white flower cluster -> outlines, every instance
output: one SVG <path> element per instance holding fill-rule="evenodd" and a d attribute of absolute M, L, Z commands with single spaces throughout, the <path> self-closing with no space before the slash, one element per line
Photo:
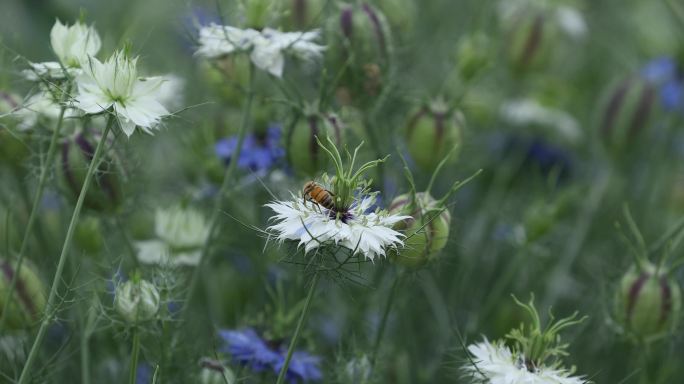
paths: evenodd
<path fill-rule="evenodd" d="M 199 47 L 196 54 L 210 59 L 218 58 L 235 53 L 249 52 L 252 63 L 257 67 L 277 77 L 282 77 L 286 52 L 302 59 L 311 61 L 321 57 L 325 47 L 313 42 L 319 37 L 319 30 L 304 32 L 282 32 L 269 28 L 259 31 L 252 29 L 241 29 L 229 26 L 213 24 L 199 29 Z"/>

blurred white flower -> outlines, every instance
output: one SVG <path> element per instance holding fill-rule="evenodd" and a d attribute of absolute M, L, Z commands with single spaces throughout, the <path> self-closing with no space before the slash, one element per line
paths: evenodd
<path fill-rule="evenodd" d="M 116 114 L 122 129 L 126 135 L 130 137 L 137 126 L 147 133 L 152 134 L 151 130 L 157 128 L 161 118 L 169 114 L 166 108 L 161 104 L 160 89 L 164 81 L 163 77 L 157 77 L 139 78 L 137 71 L 137 58 L 133 59 L 129 58 L 122 52 L 116 52 L 107 60 L 103 63 L 96 59 L 91 57 L 83 69 L 83 73 L 77 77 L 78 92 L 76 98 L 76 106 L 87 113 L 94 114 L 105 112 L 111 108 Z"/>
<path fill-rule="evenodd" d="M 213 24 L 201 29 L 199 38 L 200 46 L 196 53 L 201 56 L 212 59 L 236 52 L 250 52 L 250 58 L 255 66 L 277 77 L 282 77 L 284 67 L 285 55 L 287 53 L 299 58 L 310 61 L 320 58 L 325 47 L 314 43 L 320 34 L 318 30 L 306 32 L 282 32 L 268 28 L 260 32 L 252 29 L 241 30 L 233 27 Z"/>
<path fill-rule="evenodd" d="M 155 229 L 156 239 L 144 241 L 140 241 L 135 244 L 138 252 L 138 258 L 141 262 L 149 264 L 197 265 L 201 256 L 201 250 L 209 235 L 209 228 L 202 213 L 190 208 L 175 206 L 170 208 L 157 210 L 155 217 Z"/>
<path fill-rule="evenodd" d="M 580 141 L 583 135 L 580 127 L 576 120 L 569 114 L 564 111 L 544 106 L 534 99 L 517 99 L 503 103 L 500 110 L 501 116 L 508 122 L 514 125 L 537 125 L 552 128 L 555 134 L 568 141 L 574 143 Z"/>
<path fill-rule="evenodd" d="M 167 109 L 172 110 L 180 108 L 184 105 L 184 97 L 185 79 L 173 74 L 163 75 L 164 81 L 161 85 L 158 92 L 159 102 L 167 108 Z"/>
<path fill-rule="evenodd" d="M 556 9 L 556 18 L 558 21 L 560 28 L 569 36 L 576 39 L 580 39 L 586 35 L 588 28 L 582 14 L 577 9 L 567 6 L 558 6 Z"/>
<path fill-rule="evenodd" d="M 61 112 L 61 108 L 59 104 L 49 92 L 43 90 L 31 96 L 23 103 L 21 107 L 17 108 L 13 113 L 20 121 L 18 128 L 22 130 L 26 130 L 35 126 L 39 118 L 44 118 L 50 120 L 57 120 Z M 64 117 L 66 118 L 79 115 L 76 111 L 70 108 L 66 108 Z"/>
<path fill-rule="evenodd" d="M 571 372 L 559 367 L 534 367 L 531 372 L 526 365 L 524 356 L 518 355 L 501 343 L 492 343 L 485 339 L 485 341 L 468 346 L 468 350 L 472 356 L 472 364 L 468 363 L 464 368 L 465 374 L 474 379 L 473 383 L 502 384 L 582 384 L 588 383 L 583 377 L 571 376 Z"/>
<path fill-rule="evenodd" d="M 273 210 L 276 214 L 270 219 L 277 223 L 267 228 L 279 241 L 292 240 L 298 241 L 300 246 L 304 246 L 305 254 L 319 247 L 333 244 L 342 246 L 373 260 L 378 256 L 385 256 L 387 248 L 395 248 L 403 245 L 403 235 L 393 229 L 394 224 L 410 216 L 391 215 L 385 211 L 367 212 L 375 202 L 375 196 L 368 196 L 352 204 L 348 212 L 344 214 L 343 219 L 336 219 L 334 214 L 326 209 L 310 203 L 304 203 L 301 198 L 294 196 L 292 201 L 278 201 L 265 205 Z"/>
<path fill-rule="evenodd" d="M 23 71 L 24 76 L 29 80 L 36 81 L 43 79 L 61 79 L 65 78 L 66 74 L 73 77 L 80 73 L 80 69 L 88 59 L 88 57 L 96 55 L 101 46 L 101 40 L 97 32 L 93 26 L 86 26 L 85 24 L 78 22 L 70 26 L 63 24 L 58 19 L 51 30 L 50 37 L 52 49 L 60 62 L 28 63 L 32 68 Z"/>

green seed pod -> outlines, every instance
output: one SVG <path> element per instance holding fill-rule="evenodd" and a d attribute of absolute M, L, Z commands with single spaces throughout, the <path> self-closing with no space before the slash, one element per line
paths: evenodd
<path fill-rule="evenodd" d="M 380 94 L 383 84 L 383 78 L 387 75 L 392 47 L 392 41 L 390 31 L 384 16 L 380 11 L 366 3 L 359 4 L 347 4 L 343 5 L 337 17 L 331 19 L 329 30 L 330 40 L 330 47 L 326 51 L 332 69 L 331 73 L 337 73 L 343 71 L 337 92 L 338 101 L 343 104 L 365 105 L 367 101 L 373 100 Z"/>
<path fill-rule="evenodd" d="M 315 114 L 309 114 L 301 118 L 292 128 L 288 135 L 286 145 L 288 161 L 295 171 L 303 175 L 310 176 L 317 174 L 326 169 L 329 163 L 329 157 L 318 144 L 316 138 L 325 143 L 325 136 L 330 137 L 340 149 L 343 147 L 344 139 L 344 129 L 342 123 L 338 117 L 332 114 L 325 115 Z"/>
<path fill-rule="evenodd" d="M 474 33 L 463 36 L 458 42 L 456 55 L 458 72 L 461 78 L 465 80 L 469 80 L 473 78 L 490 64 L 491 60 L 491 43 L 487 35 L 480 33 Z"/>
<path fill-rule="evenodd" d="M 399 263 L 408 267 L 419 267 L 424 265 L 435 257 L 447 244 L 450 229 L 451 215 L 449 211 L 442 206 L 439 206 L 437 201 L 427 193 L 422 192 L 416 194 L 414 202 L 409 194 L 400 195 L 393 200 L 389 207 L 389 213 L 408 215 L 413 217 L 395 224 L 395 229 L 402 231 L 407 237 L 404 243 L 404 248 L 400 250 L 395 260 Z"/>
<path fill-rule="evenodd" d="M 119 285 L 116 289 L 114 304 L 116 310 L 125 321 L 131 324 L 135 324 L 153 319 L 157 313 L 160 307 L 160 294 L 156 287 L 151 283 L 145 280 L 140 279 L 139 281 L 130 280 Z"/>
<path fill-rule="evenodd" d="M 324 19 L 324 12 L 327 0 L 284 0 L 282 25 L 285 30 L 296 31 L 300 31 L 309 30 L 319 25 L 321 20 Z"/>
<path fill-rule="evenodd" d="M 399 32 L 398 38 L 411 34 L 414 30 L 417 12 L 415 0 L 376 0 L 375 4 L 379 10 L 383 12 L 387 19 L 389 24 L 394 32 Z"/>
<path fill-rule="evenodd" d="M 669 276 L 663 271 L 658 271 L 656 267 L 649 263 L 643 268 L 631 267 L 621 280 L 616 301 L 616 317 L 628 335 L 642 341 L 650 341 L 669 334 L 676 328 L 680 316 L 681 304 L 681 295 L 679 286 L 676 281 Z"/>
<path fill-rule="evenodd" d="M 87 254 L 97 254 L 103 249 L 104 241 L 102 234 L 101 221 L 96 217 L 90 216 L 80 218 L 74 234 L 74 243 L 79 249 L 81 251 Z"/>
<path fill-rule="evenodd" d="M 46 292 L 45 287 L 37 274 L 33 265 L 29 261 L 24 261 L 14 289 L 11 303 L 8 308 L 7 320 L 6 325 L 9 329 L 23 329 L 37 323 L 44 311 L 46 303 Z M 4 259 L 0 259 L 0 266 L 2 270 L 0 278 L 0 311 L 4 306 L 4 301 L 12 279 L 16 272 L 15 264 Z"/>
<path fill-rule="evenodd" d="M 58 156 L 57 175 L 61 189 L 64 195 L 75 202 L 79 195 L 86 176 L 90 161 L 95 151 L 96 144 L 92 137 L 88 137 L 82 132 L 63 142 Z M 123 180 L 122 169 L 114 152 L 104 154 L 102 163 L 96 173 L 85 199 L 85 206 L 96 211 L 112 212 L 116 210 L 123 201 Z"/>
<path fill-rule="evenodd" d="M 421 108 L 411 116 L 407 124 L 406 139 L 409 153 L 414 161 L 424 170 L 433 170 L 453 149 L 456 153 L 450 155 L 450 161 L 454 162 L 461 145 L 463 132 L 465 125 L 465 120 L 462 114 L 458 111 L 449 110 L 443 102 L 437 101 L 426 107 Z"/>
<path fill-rule="evenodd" d="M 532 69 L 539 69 L 547 65 L 550 61 L 554 45 L 558 44 L 558 29 L 548 11 L 531 7 L 520 10 L 507 21 L 504 30 L 507 41 L 507 56 L 512 69 L 518 73 Z"/>
<path fill-rule="evenodd" d="M 205 358 L 200 361 L 201 370 L 199 376 L 199 384 L 236 384 L 236 377 L 234 373 L 220 362 L 212 359 Z"/>
<path fill-rule="evenodd" d="M 597 127 L 599 134 L 607 148 L 617 153 L 637 142 L 638 137 L 642 136 L 649 124 L 650 117 L 655 107 L 658 95 L 654 87 L 645 80 L 635 77 L 626 77 L 610 85 L 600 105 Z"/>

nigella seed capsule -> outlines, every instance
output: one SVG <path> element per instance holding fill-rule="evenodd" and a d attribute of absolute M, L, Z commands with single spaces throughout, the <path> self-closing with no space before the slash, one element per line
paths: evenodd
<path fill-rule="evenodd" d="M 441 101 L 436 101 L 428 106 L 422 107 L 412 114 L 408 122 L 406 132 L 406 139 L 409 155 L 423 170 L 433 170 L 451 151 L 458 152 L 460 149 L 465 122 L 463 115 L 458 111 L 451 110 Z M 457 159 L 457 153 L 451 153 L 450 161 Z"/>
<path fill-rule="evenodd" d="M 677 324 L 681 307 L 681 298 L 680 289 L 676 281 L 668 276 L 666 272 L 660 271 L 651 263 L 642 268 L 632 267 L 621 280 L 617 301 L 617 317 L 626 332 L 639 340 L 646 341 L 658 338 L 666 335 L 673 331 Z"/>
<path fill-rule="evenodd" d="M 35 270 L 34 266 L 28 261 L 24 261 L 18 278 L 16 281 L 11 300 L 8 310 L 6 326 L 10 329 L 21 329 L 26 328 L 38 322 L 44 310 L 46 304 L 45 287 Z M 6 296 L 12 280 L 17 272 L 15 264 L 4 259 L 0 259 L 0 309 L 5 306 L 4 300 Z"/>
<path fill-rule="evenodd" d="M 63 142 L 58 160 L 57 172 L 61 191 L 69 198 L 75 201 L 79 196 L 91 160 L 95 151 L 94 139 L 87 136 L 81 132 Z M 105 154 L 103 160 L 94 176 L 94 181 L 89 189 L 84 202 L 85 206 L 91 209 L 101 211 L 112 211 L 119 207 L 123 199 L 122 178 L 123 180 L 122 169 L 113 151 Z"/>
<path fill-rule="evenodd" d="M 657 98 L 657 94 L 653 86 L 645 80 L 636 77 L 628 76 L 612 84 L 604 96 L 604 100 L 600 103 L 601 109 L 598 120 L 598 131 L 606 146 L 612 150 L 624 149 L 634 143 L 639 136 L 645 131 L 655 106 Z"/>
<path fill-rule="evenodd" d="M 330 137 L 336 144 L 339 148 L 343 148 L 344 138 L 344 127 L 338 116 L 331 114 L 309 114 L 304 116 L 294 125 L 289 133 L 287 141 L 287 153 L 288 161 L 295 171 L 303 175 L 312 176 L 319 173 L 327 168 L 329 158 L 325 152 L 319 147 L 318 140 L 325 142 L 325 137 Z"/>
<path fill-rule="evenodd" d="M 510 25 L 505 27 L 508 43 L 508 55 L 512 68 L 516 71 L 523 71 L 542 67 L 548 63 L 551 55 L 553 45 L 557 44 L 557 28 L 553 23 L 551 17 L 542 10 L 530 8 L 521 10 L 510 20 Z"/>

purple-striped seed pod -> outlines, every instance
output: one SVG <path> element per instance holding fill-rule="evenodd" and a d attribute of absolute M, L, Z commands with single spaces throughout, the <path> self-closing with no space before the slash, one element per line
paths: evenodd
<path fill-rule="evenodd" d="M 383 79 L 386 75 L 392 50 L 392 37 L 385 16 L 377 9 L 367 3 L 363 2 L 359 4 L 347 4 L 343 5 L 337 17 L 331 19 L 329 30 L 331 45 L 326 52 L 333 72 L 343 71 L 339 82 L 337 95 L 340 102 L 344 104 L 363 104 L 367 99 L 376 97 L 381 91 L 383 84 Z"/>
<path fill-rule="evenodd" d="M 83 132 L 79 132 L 74 136 L 70 137 L 62 143 L 58 156 L 56 169 L 61 191 L 68 198 L 74 201 L 78 198 L 97 144 L 95 138 Z M 111 151 L 105 154 L 89 188 L 84 203 L 86 207 L 98 211 L 110 212 L 117 209 L 123 201 L 123 179 L 122 168 L 116 155 Z"/>
<path fill-rule="evenodd" d="M 421 192 L 415 194 L 415 201 L 410 194 L 404 194 L 397 197 L 392 201 L 388 209 L 391 214 L 398 214 L 407 215 L 412 217 L 396 224 L 395 228 L 407 236 L 404 242 L 404 247 L 400 249 L 394 259 L 398 263 L 408 267 L 419 267 L 434 259 L 437 254 L 446 246 L 450 232 L 451 214 L 447 208 L 439 205 L 437 201 L 427 193 Z"/>
<path fill-rule="evenodd" d="M 300 31 L 313 29 L 321 24 L 321 22 L 325 17 L 324 11 L 326 6 L 327 0 L 286 0 L 283 8 L 283 20 L 282 25 L 285 30 Z"/>
<path fill-rule="evenodd" d="M 559 35 L 557 26 L 548 11 L 531 7 L 529 8 L 520 10 L 508 20 L 508 25 L 504 27 L 507 43 L 507 56 L 514 71 L 520 72 L 532 69 L 538 69 L 548 64 L 552 54 L 553 48 L 558 42 Z"/>
<path fill-rule="evenodd" d="M 647 81 L 638 77 L 628 76 L 617 81 L 610 85 L 600 105 L 600 111 L 598 115 L 597 128 L 600 136 L 607 148 L 614 150 L 620 150 L 636 142 L 638 137 L 644 133 L 649 124 L 651 116 L 656 108 L 658 95 L 656 89 Z"/>
<path fill-rule="evenodd" d="M 412 159 L 424 170 L 433 170 L 453 149 L 456 153 L 451 154 L 450 161 L 455 160 L 460 149 L 465 123 L 465 119 L 460 111 L 450 110 L 443 102 L 435 102 L 430 105 L 421 107 L 411 115 L 408 121 L 406 132 L 406 141 L 409 153 Z"/>
<path fill-rule="evenodd" d="M 617 319 L 627 334 L 641 341 L 653 340 L 666 335 L 674 330 L 680 317 L 681 303 L 681 296 L 680 289 L 676 281 L 669 276 L 666 271 L 659 270 L 653 264 L 648 264 L 642 268 L 634 266 L 625 274 L 621 281 L 617 297 L 616 314 Z"/>
<path fill-rule="evenodd" d="M 27 328 L 37 323 L 40 319 L 46 304 L 46 290 L 33 265 L 27 261 L 23 262 L 12 296 L 11 303 L 8 308 L 7 320 L 6 325 L 9 329 L 22 329 Z M 0 259 L 0 308 L 4 308 L 4 301 L 10 284 L 16 273 L 15 264 L 4 259 Z"/>
<path fill-rule="evenodd" d="M 339 117 L 333 114 L 307 114 L 300 118 L 297 123 L 293 126 L 288 134 L 286 145 L 287 157 L 290 164 L 297 173 L 308 176 L 313 176 L 327 169 L 329 162 L 329 157 L 319 145 L 317 139 L 324 143 L 329 136 L 340 149 L 344 146 L 345 128 Z"/>

